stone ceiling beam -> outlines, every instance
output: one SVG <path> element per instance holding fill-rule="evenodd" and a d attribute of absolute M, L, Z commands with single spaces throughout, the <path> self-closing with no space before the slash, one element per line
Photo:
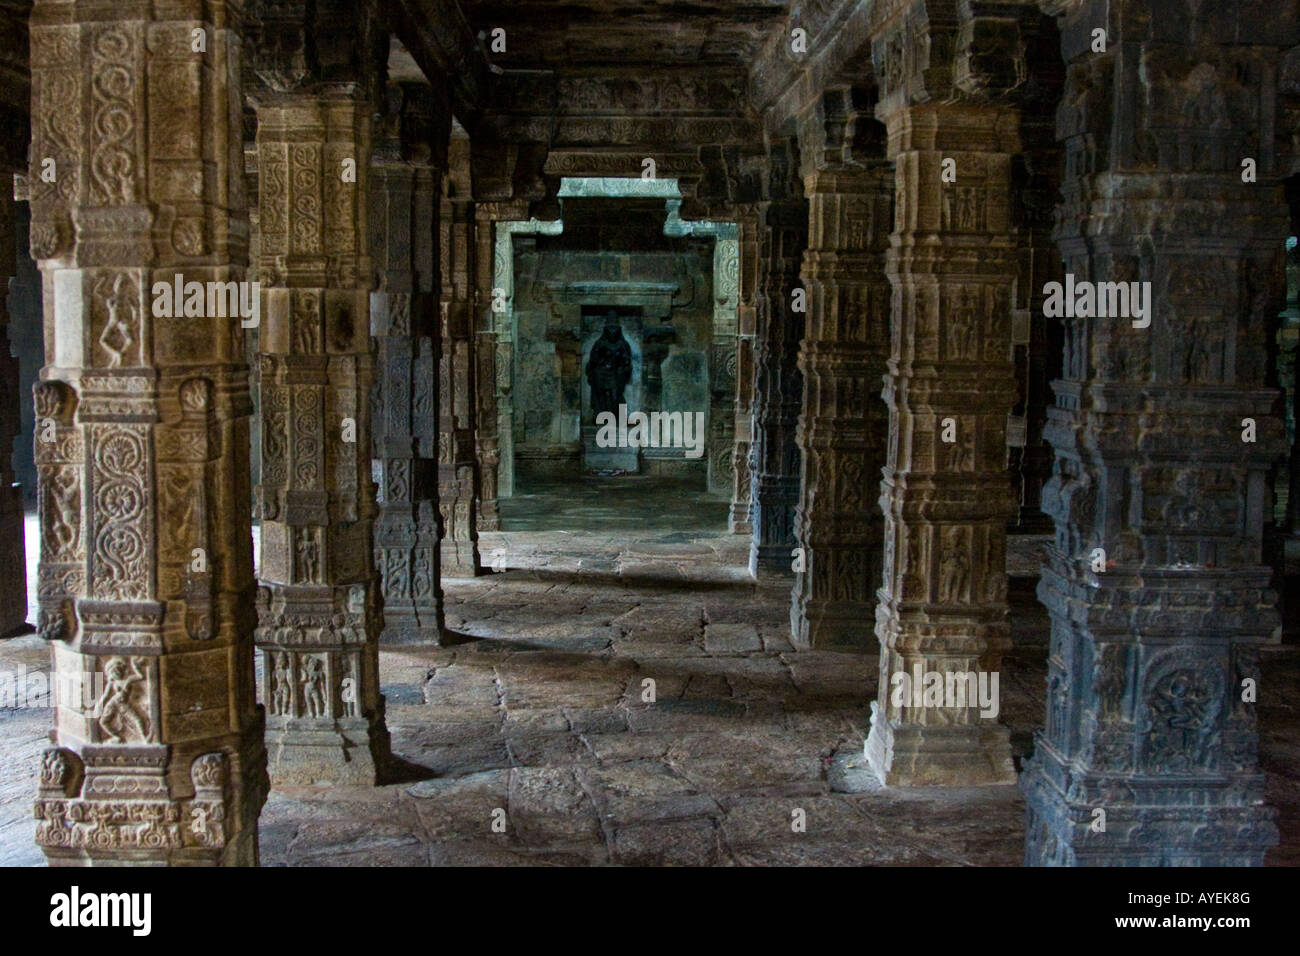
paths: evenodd
<path fill-rule="evenodd" d="M 791 131 L 789 126 L 827 87 L 861 81 L 871 75 L 869 42 L 876 4 L 844 0 L 806 0 L 794 6 L 781 31 L 773 33 L 751 65 L 748 76 L 749 100 L 752 108 L 763 115 L 767 129 Z M 806 31 L 806 53 L 795 53 L 795 30 Z"/>
<path fill-rule="evenodd" d="M 450 97 L 453 113 L 467 125 L 477 116 L 487 83 L 488 64 L 474 30 L 461 12 L 460 5 L 454 0 L 387 0 L 385 8 L 392 31 L 400 38 L 414 60 L 435 87 L 445 87 Z"/>

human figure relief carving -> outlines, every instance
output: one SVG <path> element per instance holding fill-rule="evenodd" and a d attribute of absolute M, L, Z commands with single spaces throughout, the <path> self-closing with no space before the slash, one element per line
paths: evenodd
<path fill-rule="evenodd" d="M 150 723 L 147 716 L 142 713 L 133 699 L 135 685 L 145 681 L 140 658 L 130 658 L 129 666 L 126 658 L 114 657 L 106 661 L 103 668 L 105 688 L 96 704 L 94 713 L 98 720 L 98 725 L 112 743 L 143 742 L 148 740 Z"/>
<path fill-rule="evenodd" d="M 958 230 L 969 232 L 975 231 L 981 227 L 982 198 L 981 191 L 973 187 L 958 188 L 957 218 Z"/>
<path fill-rule="evenodd" d="M 945 530 L 943 535 L 944 547 L 940 581 L 940 602 L 957 603 L 969 600 L 970 588 L 970 562 L 968 536 L 969 529 L 962 527 L 952 527 Z"/>
<path fill-rule="evenodd" d="M 1054 673 L 1049 682 L 1048 695 L 1048 711 L 1049 725 L 1047 729 L 1049 737 L 1059 742 L 1059 737 L 1066 727 L 1066 700 L 1067 692 L 1063 675 L 1059 673 Z"/>
<path fill-rule="evenodd" d="M 969 288 L 962 288 L 957 306 L 953 311 L 948 324 L 947 333 L 947 343 L 948 357 L 954 359 L 966 359 L 971 357 L 973 349 L 973 342 L 979 307 L 977 290 Z"/>
<path fill-rule="evenodd" d="M 106 280 L 102 279 L 96 285 L 96 296 L 102 298 L 107 315 L 98 343 L 108 355 L 107 368 L 120 368 L 126 354 L 136 342 L 135 333 L 137 320 L 134 288 L 127 276 L 119 274 L 113 279 L 111 293 L 105 295 L 102 290 Z"/>
<path fill-rule="evenodd" d="M 306 717 L 319 718 L 327 716 L 325 689 L 325 672 L 323 663 L 319 657 L 309 656 L 304 659 L 302 677 L 300 683 Z"/>
<path fill-rule="evenodd" d="M 320 564 L 321 558 L 319 528 L 294 528 L 295 546 L 295 562 L 298 583 L 316 584 L 321 582 L 320 573 Z"/>
<path fill-rule="evenodd" d="M 416 550 L 411 579 L 413 597 L 418 600 L 428 597 L 432 590 L 432 574 L 428 549 L 420 548 Z"/>
<path fill-rule="evenodd" d="M 60 748 L 51 748 L 43 752 L 39 779 L 41 787 L 63 787 L 71 772 L 72 768 L 65 751 Z"/>
<path fill-rule="evenodd" d="M 974 469 L 974 437 L 973 424 L 958 418 L 956 440 L 950 443 L 940 443 L 944 450 L 945 468 L 952 471 L 970 471 Z"/>
<path fill-rule="evenodd" d="M 1207 768 L 1218 741 L 1221 700 L 1210 683 L 1194 670 L 1178 670 L 1158 682 L 1152 690 L 1147 702 L 1150 727 L 1146 742 L 1148 767 L 1155 773 L 1190 773 Z"/>
<path fill-rule="evenodd" d="M 355 665 L 351 655 L 345 655 L 343 663 L 343 676 L 341 684 L 341 696 L 343 713 L 345 717 L 354 718 L 358 716 L 357 694 L 359 687 L 359 682 L 356 677 Z"/>
<path fill-rule="evenodd" d="M 297 354 L 304 355 L 313 354 L 318 351 L 318 303 L 315 295 L 304 294 L 295 297 L 292 318 L 294 350 Z"/>
<path fill-rule="evenodd" d="M 274 665 L 272 675 L 272 699 L 271 706 L 272 714 L 278 716 L 294 716 L 292 687 L 293 675 L 292 659 L 287 652 L 273 653 Z"/>
<path fill-rule="evenodd" d="M 1098 716 L 1104 720 L 1120 717 L 1120 709 L 1127 681 L 1125 648 L 1118 644 L 1106 644 L 1100 649 L 1094 665 L 1093 683 L 1097 701 Z"/>
<path fill-rule="evenodd" d="M 47 554 L 48 560 L 59 561 L 74 558 L 79 537 L 81 504 L 80 483 L 74 470 L 60 467 L 43 470 L 43 490 L 48 494 L 45 523 Z"/>

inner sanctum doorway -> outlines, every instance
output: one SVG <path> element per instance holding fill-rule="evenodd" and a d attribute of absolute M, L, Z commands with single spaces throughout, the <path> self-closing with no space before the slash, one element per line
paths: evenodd
<path fill-rule="evenodd" d="M 502 442 L 499 484 L 502 531 L 659 527 L 726 533 L 737 483 L 736 464 L 749 450 L 738 446 L 738 411 L 751 412 L 736 382 L 740 351 L 753 345 L 738 334 L 739 257 L 735 224 L 682 222 L 677 184 L 667 181 L 565 179 L 561 192 L 560 221 L 498 224 L 494 282 L 507 307 L 497 318 L 498 433 Z"/>

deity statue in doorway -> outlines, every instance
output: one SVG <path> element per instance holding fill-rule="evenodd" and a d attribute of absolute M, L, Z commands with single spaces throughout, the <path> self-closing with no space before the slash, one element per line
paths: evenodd
<path fill-rule="evenodd" d="M 585 370 L 586 378 L 591 390 L 591 405 L 595 416 L 605 411 L 618 415 L 618 406 L 624 402 L 624 391 L 631 378 L 632 368 L 631 350 L 613 313 L 607 319 L 602 336 L 593 344 Z"/>

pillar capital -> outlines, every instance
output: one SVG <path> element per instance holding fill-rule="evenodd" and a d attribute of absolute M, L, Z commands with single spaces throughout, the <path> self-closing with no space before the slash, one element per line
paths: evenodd
<path fill-rule="evenodd" d="M 246 84 L 250 98 L 262 107 L 285 97 L 296 98 L 308 93 L 355 98 L 370 105 L 372 110 L 382 104 L 389 40 L 376 0 L 246 0 L 244 30 Z"/>
<path fill-rule="evenodd" d="M 902 105 L 887 111 L 878 108 L 878 116 L 885 124 L 888 136 L 887 153 L 891 158 L 903 153 L 927 151 L 956 156 L 984 153 L 1013 154 L 1020 149 L 1020 112 L 1014 105 L 991 105 L 959 101 L 955 103 Z"/>
<path fill-rule="evenodd" d="M 440 174 L 446 170 L 448 162 L 447 152 L 452 120 L 451 108 L 445 97 L 428 84 L 411 82 L 389 83 L 385 88 L 382 106 L 377 125 L 372 163 L 377 166 L 400 164 L 437 170 Z"/>
<path fill-rule="evenodd" d="M 1045 29 L 1050 30 L 1050 20 L 1039 10 L 1035 0 L 1014 0 L 1008 3 L 955 3 L 950 0 L 890 0 L 875 5 L 871 14 L 871 58 L 879 91 L 877 114 L 882 117 L 905 107 L 930 103 L 988 105 L 1025 95 L 1029 73 L 1029 60 Z"/>

